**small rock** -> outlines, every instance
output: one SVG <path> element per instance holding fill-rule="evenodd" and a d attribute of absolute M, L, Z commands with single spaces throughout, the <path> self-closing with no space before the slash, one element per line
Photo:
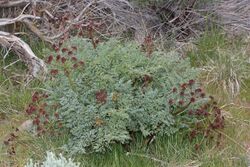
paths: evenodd
<path fill-rule="evenodd" d="M 26 131 L 31 132 L 33 128 L 33 121 L 31 120 L 27 120 L 24 122 L 18 127 L 19 131 Z"/>

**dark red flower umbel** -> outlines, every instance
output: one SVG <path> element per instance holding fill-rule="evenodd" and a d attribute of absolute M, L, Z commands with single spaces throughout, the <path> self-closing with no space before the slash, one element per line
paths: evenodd
<path fill-rule="evenodd" d="M 195 102 L 195 98 L 193 97 L 191 97 L 190 100 L 191 103 L 194 103 Z"/>
<path fill-rule="evenodd" d="M 68 49 L 66 48 L 62 48 L 62 52 L 64 53 L 68 51 Z"/>
<path fill-rule="evenodd" d="M 68 53 L 69 56 L 73 55 L 73 53 L 74 52 L 70 51 Z"/>
<path fill-rule="evenodd" d="M 177 92 L 177 88 L 173 88 L 172 90 L 174 94 L 175 93 Z"/>
<path fill-rule="evenodd" d="M 74 69 L 78 68 L 78 66 L 79 66 L 76 62 L 73 66 Z"/>
<path fill-rule="evenodd" d="M 184 90 L 187 88 L 187 84 L 185 83 L 184 82 L 181 86 L 181 89 Z"/>
<path fill-rule="evenodd" d="M 56 57 L 56 61 L 59 61 L 61 59 L 61 55 L 57 55 Z"/>
<path fill-rule="evenodd" d="M 193 115 L 193 111 L 191 110 L 189 110 L 188 113 L 188 115 Z"/>
<path fill-rule="evenodd" d="M 47 63 L 50 64 L 51 64 L 51 63 L 53 60 L 53 56 L 51 54 L 48 58 Z"/>
<path fill-rule="evenodd" d="M 32 102 L 37 102 L 39 99 L 39 94 L 40 93 L 36 92 L 32 95 Z"/>
<path fill-rule="evenodd" d="M 184 105 L 184 101 L 183 100 L 179 100 L 178 104 L 179 102 L 179 105 L 183 106 L 181 105 Z"/>
<path fill-rule="evenodd" d="M 57 75 L 59 71 L 56 69 L 52 69 L 50 72 L 51 75 L 53 76 Z"/>
<path fill-rule="evenodd" d="M 103 89 L 101 90 L 97 92 L 96 91 L 95 97 L 96 95 L 96 99 L 98 103 L 104 103 L 102 104 L 106 103 L 107 99 L 107 94 L 106 90 Z"/>
<path fill-rule="evenodd" d="M 197 88 L 195 91 L 195 93 L 199 93 L 203 91 L 202 90 L 201 88 Z"/>
<path fill-rule="evenodd" d="M 76 46 L 72 46 L 71 48 L 76 51 L 77 49 L 77 47 Z"/>
<path fill-rule="evenodd" d="M 79 35 L 80 37 L 83 36 L 83 31 L 81 31 L 78 33 L 78 37 Z"/>
<path fill-rule="evenodd" d="M 34 106 L 30 104 L 28 108 L 26 109 L 26 113 L 30 115 L 31 114 L 37 110 L 36 106 Z"/>
<path fill-rule="evenodd" d="M 84 64 L 84 61 L 79 61 L 79 65 L 84 66 L 85 62 Z"/>
<path fill-rule="evenodd" d="M 56 52 L 59 52 L 59 47 L 55 47 L 57 48 L 54 48 Z"/>
<path fill-rule="evenodd" d="M 63 65 L 65 63 L 67 59 L 64 57 L 63 58 L 62 56 L 61 61 Z"/>
<path fill-rule="evenodd" d="M 205 93 L 201 93 L 200 97 L 201 96 L 203 98 L 205 98 L 206 94 Z"/>
<path fill-rule="evenodd" d="M 180 94 L 180 96 L 184 96 L 185 95 L 184 91 L 181 91 Z"/>
<path fill-rule="evenodd" d="M 175 104 L 174 103 L 174 100 L 173 99 L 169 99 L 168 103 L 171 105 Z"/>
<path fill-rule="evenodd" d="M 77 61 L 77 59 L 74 55 L 71 59 L 73 61 Z"/>
<path fill-rule="evenodd" d="M 189 80 L 189 84 L 188 82 L 189 86 L 191 86 L 196 82 L 193 80 Z"/>
<path fill-rule="evenodd" d="M 39 114 L 41 115 L 45 115 L 46 113 L 45 109 L 41 108 L 39 110 Z"/>
<path fill-rule="evenodd" d="M 33 121 L 34 126 L 35 125 L 39 125 L 40 124 L 40 120 L 39 117 L 36 117 Z"/>

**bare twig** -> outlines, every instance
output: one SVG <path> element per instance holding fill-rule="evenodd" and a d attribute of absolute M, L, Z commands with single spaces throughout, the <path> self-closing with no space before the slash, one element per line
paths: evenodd
<path fill-rule="evenodd" d="M 21 60 L 19 59 L 11 63 L 3 68 L 5 70 L 11 66 L 15 64 Z"/>

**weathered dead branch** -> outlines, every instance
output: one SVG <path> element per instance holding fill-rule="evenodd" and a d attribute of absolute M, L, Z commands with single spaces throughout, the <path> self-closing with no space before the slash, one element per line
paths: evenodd
<path fill-rule="evenodd" d="M 2 0 L 0 3 L 0 7 L 4 8 L 15 7 L 23 7 L 28 4 L 31 3 L 35 4 L 38 3 L 48 4 L 52 5 L 53 4 L 47 1 L 41 0 L 14 0 L 16 1 L 10 0 L 12 1 L 8 0 Z"/>
<path fill-rule="evenodd" d="M 0 26 L 3 26 L 16 23 L 16 22 L 20 22 L 26 19 L 39 19 L 41 18 L 36 16 L 30 15 L 19 15 L 18 17 L 14 18 L 0 18 Z"/>
<path fill-rule="evenodd" d="M 0 7 L 11 7 L 24 6 L 29 3 L 31 2 L 28 0 L 18 0 L 14 1 L 4 0 L 0 2 Z"/>
<path fill-rule="evenodd" d="M 3 47 L 7 48 L 11 48 L 11 50 L 15 52 L 19 57 L 27 66 L 29 70 L 29 74 L 33 77 L 38 77 L 45 74 L 47 70 L 46 67 L 45 63 L 42 60 L 35 56 L 35 55 L 29 46 L 29 45 L 19 38 L 6 32 L 4 32 L 0 31 L 0 43 Z"/>

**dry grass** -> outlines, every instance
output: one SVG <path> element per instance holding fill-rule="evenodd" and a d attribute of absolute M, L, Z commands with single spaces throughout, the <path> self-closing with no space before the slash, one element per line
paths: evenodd
<path fill-rule="evenodd" d="M 250 32 L 250 4 L 249 0 L 223 0 L 221 1 L 220 1 L 213 6 L 213 9 L 218 16 L 221 21 L 221 22 L 225 28 L 226 29 L 231 33 L 235 34 L 248 33 Z"/>

